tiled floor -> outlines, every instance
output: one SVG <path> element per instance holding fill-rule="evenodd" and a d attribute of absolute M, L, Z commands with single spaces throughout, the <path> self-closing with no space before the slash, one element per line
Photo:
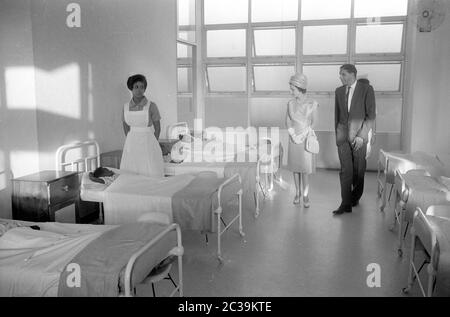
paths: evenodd
<path fill-rule="evenodd" d="M 353 209 L 353 213 L 334 216 L 330 213 L 340 204 L 340 192 L 338 171 L 320 170 L 311 178 L 311 189 L 310 193 L 311 205 L 309 209 L 293 205 L 293 177 L 288 171 L 282 170 L 283 186 L 276 184 L 271 198 L 265 201 L 263 210 L 259 218 L 255 219 L 251 212 L 246 212 L 244 222 L 245 237 L 241 239 L 236 228 L 232 227 L 223 238 L 225 264 L 219 265 L 215 256 L 216 244 L 216 235 L 210 235 L 208 246 L 205 242 L 205 237 L 198 232 L 183 232 L 183 240 L 185 251 L 183 262 L 184 288 L 185 296 L 379 296 L 404 296 L 400 290 L 406 285 L 408 264 L 408 256 L 399 259 L 396 250 L 396 232 L 388 231 L 392 221 L 392 206 L 388 206 L 383 214 L 377 209 L 378 202 L 376 191 L 376 173 L 366 173 L 365 192 L 359 206 Z M 368 287 L 367 280 L 372 271 L 368 272 L 368 266 L 374 263 L 380 266 L 380 287 Z M 156 285 L 157 295 L 164 295 L 171 287 L 170 281 L 162 281 Z M 172 276 L 177 276 L 177 269 L 173 268 Z"/>

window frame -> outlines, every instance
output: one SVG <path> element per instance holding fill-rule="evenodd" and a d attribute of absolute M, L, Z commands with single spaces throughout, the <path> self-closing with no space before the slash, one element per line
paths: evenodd
<path fill-rule="evenodd" d="M 202 50 L 202 59 L 207 80 L 207 67 L 211 65 L 217 66 L 237 64 L 244 65 L 247 69 L 247 91 L 235 93 L 211 91 L 207 85 L 207 96 L 234 95 L 241 97 L 247 92 L 249 98 L 256 97 L 269 97 L 273 96 L 286 97 L 286 92 L 262 91 L 255 89 L 254 67 L 260 65 L 282 65 L 294 63 L 294 70 L 302 70 L 304 65 L 316 64 L 320 65 L 353 63 L 351 64 L 371 63 L 375 62 L 389 64 L 393 62 L 400 62 L 400 70 L 399 89 L 395 91 L 374 91 L 378 95 L 394 96 L 403 98 L 404 90 L 406 36 L 408 24 L 407 20 L 409 12 L 404 16 L 382 17 L 376 19 L 370 18 L 354 18 L 355 0 L 351 0 L 351 13 L 350 18 L 336 19 L 306 20 L 301 20 L 301 0 L 298 0 L 298 21 L 272 22 L 252 22 L 251 17 L 252 13 L 251 8 L 253 0 L 248 0 L 248 23 L 238 23 L 205 25 L 204 10 L 202 14 L 201 21 L 202 39 L 204 44 Z M 362 53 L 356 54 L 356 27 L 360 25 L 375 24 L 403 24 L 401 43 L 401 51 L 397 53 Z M 347 54 L 302 55 L 303 41 L 303 26 L 318 26 L 320 25 L 347 25 Z M 207 42 L 206 35 L 208 30 L 226 30 L 228 29 L 246 29 L 246 44 L 247 48 L 245 57 L 239 57 L 207 58 L 206 52 Z M 254 56 L 255 49 L 254 32 L 259 29 L 279 29 L 281 28 L 295 28 L 295 46 L 296 54 L 283 56 Z M 334 95 L 334 91 L 308 91 L 312 95 Z"/>

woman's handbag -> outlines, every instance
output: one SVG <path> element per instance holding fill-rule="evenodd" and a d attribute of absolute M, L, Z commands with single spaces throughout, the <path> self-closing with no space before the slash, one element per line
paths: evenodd
<path fill-rule="evenodd" d="M 318 154 L 319 152 L 319 143 L 316 135 L 314 131 L 315 130 L 311 130 L 308 135 L 306 139 L 305 146 L 306 151 L 307 151 L 313 154 Z"/>

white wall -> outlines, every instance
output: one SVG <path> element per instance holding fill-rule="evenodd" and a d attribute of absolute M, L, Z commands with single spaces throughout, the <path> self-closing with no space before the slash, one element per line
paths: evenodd
<path fill-rule="evenodd" d="M 81 28 L 70 28 L 66 27 L 67 5 L 73 1 L 53 0 L 2 0 L 0 4 L 0 209 L 0 217 L 10 217 L 11 211 L 11 171 L 17 177 L 45 169 L 55 169 L 54 154 L 57 148 L 64 143 L 91 138 L 97 139 L 103 152 L 122 148 L 124 140 L 121 118 L 122 105 L 132 97 L 126 85 L 127 77 L 138 72 L 146 75 L 149 83 L 146 95 L 158 104 L 162 117 L 162 138 L 167 125 L 177 121 L 176 78 L 176 0 L 84 0 L 76 1 L 81 7 Z"/>
<path fill-rule="evenodd" d="M 412 151 L 419 150 L 435 153 L 450 153 L 450 126 L 448 122 L 450 115 L 450 15 L 450 1 L 445 1 L 447 16 L 443 23 L 439 28 L 428 33 L 420 33 L 414 26 L 409 34 L 410 48 L 409 55 L 408 91 L 406 98 L 406 109 L 405 116 L 406 120 L 403 136 L 404 149 Z M 410 16 L 409 21 L 411 25 L 415 25 L 415 18 Z M 413 7 L 417 4 L 417 0 L 412 3 Z"/>
<path fill-rule="evenodd" d="M 11 218 L 11 176 L 18 177 L 31 173 L 37 172 L 39 168 L 35 93 L 31 23 L 30 0 L 2 0 L 0 4 L 0 218 Z"/>
<path fill-rule="evenodd" d="M 35 65 L 37 70 L 36 81 L 36 94 L 38 106 L 37 120 L 41 169 L 52 169 L 54 165 L 54 153 L 58 146 L 68 142 L 93 138 L 99 141 L 102 152 L 123 148 L 124 136 L 121 119 L 121 112 L 124 103 L 129 101 L 131 95 L 126 86 L 127 77 L 138 72 L 144 74 L 148 80 L 147 97 L 157 103 L 161 114 L 162 138 L 166 130 L 165 126 L 177 121 L 176 91 L 176 0 L 134 0 L 130 1 L 116 0 L 87 0 L 77 1 L 81 10 L 81 28 L 67 28 L 66 23 L 66 6 L 73 1 L 49 0 L 34 0 L 32 4 L 32 23 Z"/>

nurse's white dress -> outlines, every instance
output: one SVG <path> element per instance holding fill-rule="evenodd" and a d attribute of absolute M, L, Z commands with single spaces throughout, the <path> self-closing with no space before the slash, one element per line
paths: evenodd
<path fill-rule="evenodd" d="M 130 130 L 127 135 L 123 151 L 120 167 L 121 170 L 153 177 L 164 177 L 164 167 L 162 151 L 160 146 L 154 134 L 153 122 L 149 122 L 149 111 L 152 111 L 151 106 L 157 107 L 148 100 L 141 111 L 129 111 L 129 103 L 124 104 L 124 121 L 130 126 Z"/>

